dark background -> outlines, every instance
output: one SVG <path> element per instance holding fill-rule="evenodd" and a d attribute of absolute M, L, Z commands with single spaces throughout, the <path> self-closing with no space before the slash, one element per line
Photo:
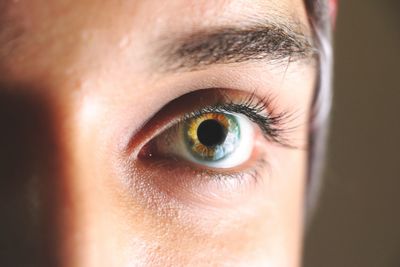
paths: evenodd
<path fill-rule="evenodd" d="M 335 44 L 336 56 L 333 117 L 324 187 L 317 212 L 306 239 L 304 267 L 400 267 L 400 0 L 342 0 L 340 4 Z"/>

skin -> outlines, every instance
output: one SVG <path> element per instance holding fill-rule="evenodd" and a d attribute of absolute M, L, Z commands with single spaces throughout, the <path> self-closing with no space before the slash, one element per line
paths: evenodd
<path fill-rule="evenodd" d="M 232 23 L 244 23 L 254 17 L 293 18 L 303 24 L 305 32 L 310 32 L 304 4 L 301 0 L 227 1 L 151 1 L 89 0 L 25 1 L 21 0 L 0 5 L 4 20 L 10 28 L 0 34 L 0 119 L 2 123 L 0 161 L 0 212 L 5 215 L 0 221 L 0 266 L 285 266 L 300 266 L 304 193 L 307 156 L 307 149 L 292 149 L 273 144 L 257 134 L 254 146 L 267 157 L 268 166 L 260 171 L 261 181 L 227 184 L 214 181 L 196 184 L 190 182 L 194 177 L 184 168 L 161 169 L 157 164 L 142 164 L 137 157 L 129 153 L 140 149 L 143 142 L 130 142 L 141 133 L 154 138 L 154 133 L 143 133 L 143 127 L 164 105 L 184 94 L 205 88 L 234 89 L 248 95 L 255 91 L 257 96 L 274 95 L 274 106 L 296 113 L 292 122 L 295 127 L 290 135 L 302 148 L 307 146 L 309 109 L 315 83 L 315 66 L 308 61 L 274 66 L 261 61 L 235 64 L 216 64 L 193 70 L 173 71 L 157 71 L 162 61 L 157 55 L 157 46 L 163 36 L 186 33 Z M 183 185 L 175 177 L 184 177 L 188 183 Z"/>

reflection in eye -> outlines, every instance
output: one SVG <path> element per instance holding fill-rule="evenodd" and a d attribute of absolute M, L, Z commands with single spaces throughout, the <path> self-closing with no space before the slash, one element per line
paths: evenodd
<path fill-rule="evenodd" d="M 260 137 L 264 142 L 277 143 L 284 146 L 288 146 L 287 139 L 283 136 L 285 132 L 284 126 L 287 119 L 290 119 L 287 113 L 283 112 L 273 115 L 270 106 L 270 100 L 260 99 L 253 94 L 242 99 L 230 99 L 224 95 L 214 103 L 201 107 L 197 110 L 188 110 L 168 128 L 153 138 L 148 144 L 144 146 L 139 154 L 140 158 L 154 159 L 159 158 L 196 163 L 197 167 L 208 169 L 230 169 L 240 167 L 254 159 L 255 141 Z M 179 103 L 171 103 L 171 106 L 175 104 L 179 107 Z M 265 159 L 257 159 L 265 162 Z M 206 99 L 203 95 L 202 100 Z M 184 97 L 181 101 L 185 102 Z"/>

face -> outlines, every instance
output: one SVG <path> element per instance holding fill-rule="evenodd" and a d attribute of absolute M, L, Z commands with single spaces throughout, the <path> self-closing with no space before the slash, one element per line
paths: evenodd
<path fill-rule="evenodd" d="M 301 252 L 304 188 L 306 179 L 308 128 L 311 101 L 315 85 L 316 65 L 308 17 L 302 0 L 270 0 L 248 1 L 235 0 L 185 1 L 97 0 L 17 1 L 5 0 L 0 3 L 0 136 L 0 237 L 0 266 L 298 266 Z"/>

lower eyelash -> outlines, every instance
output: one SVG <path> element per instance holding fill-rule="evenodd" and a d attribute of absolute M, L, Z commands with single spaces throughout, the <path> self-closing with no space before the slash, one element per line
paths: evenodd
<path fill-rule="evenodd" d="M 265 155 L 260 155 L 260 158 L 255 159 L 251 167 L 241 171 L 231 170 L 227 171 L 215 170 L 198 167 L 194 164 L 186 163 L 182 166 L 182 161 L 178 158 L 159 159 L 154 161 L 150 161 L 142 162 L 146 165 L 142 167 L 146 173 L 149 170 L 157 170 L 163 173 L 163 177 L 171 177 L 169 179 L 175 179 L 179 181 L 163 181 L 171 184 L 175 189 L 192 188 L 197 188 L 198 185 L 206 185 L 209 183 L 215 183 L 218 188 L 225 191 L 227 190 L 232 192 L 256 186 L 259 182 L 263 182 L 267 179 L 261 174 L 266 173 L 270 176 L 269 165 Z M 154 174 L 150 173 L 144 176 L 148 178 Z M 156 174 L 155 179 L 160 175 Z M 178 176 L 177 173 L 181 173 Z M 188 177 L 187 179 L 182 177 Z"/>

